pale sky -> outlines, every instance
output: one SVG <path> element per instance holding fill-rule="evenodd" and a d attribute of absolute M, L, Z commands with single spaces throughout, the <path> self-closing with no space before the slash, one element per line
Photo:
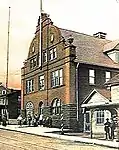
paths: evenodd
<path fill-rule="evenodd" d="M 40 10 L 40 0 L 1 0 L 0 3 L 0 82 L 5 83 L 6 73 L 6 58 L 7 48 L 8 16 L 9 6 L 11 7 L 10 40 L 10 47 L 9 51 L 10 55 L 9 60 L 9 87 L 16 88 L 20 88 L 20 74 L 21 68 L 25 59 L 27 59 L 27 56 L 30 43 L 34 35 Z M 43 10 L 50 15 L 50 17 L 54 23 L 56 25 L 61 28 L 65 28 L 87 34 L 92 35 L 97 32 L 100 31 L 107 33 L 107 39 L 114 40 L 119 39 L 119 3 L 115 0 L 43 0 Z"/>

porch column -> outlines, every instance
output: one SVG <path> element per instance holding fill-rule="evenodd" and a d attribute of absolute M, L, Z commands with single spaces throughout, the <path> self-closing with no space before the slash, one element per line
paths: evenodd
<path fill-rule="evenodd" d="M 86 132 L 86 114 L 84 112 L 84 132 Z"/>
<path fill-rule="evenodd" d="M 91 112 L 90 115 L 90 134 L 92 140 L 93 134 L 92 126 L 93 118 L 93 109 L 91 109 L 90 112 Z"/>
<path fill-rule="evenodd" d="M 119 107 L 117 110 L 117 140 L 119 143 Z"/>

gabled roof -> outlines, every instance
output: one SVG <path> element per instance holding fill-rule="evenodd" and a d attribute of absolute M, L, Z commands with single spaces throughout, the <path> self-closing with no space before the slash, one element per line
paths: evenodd
<path fill-rule="evenodd" d="M 104 45 L 110 42 L 109 40 L 96 38 L 92 36 L 77 32 L 69 30 L 64 29 L 60 29 L 62 35 L 65 39 L 66 41 L 69 37 L 73 37 L 74 38 L 74 42 L 73 43 L 76 47 L 76 60 L 74 61 L 81 63 L 94 65 L 107 67 L 112 68 L 119 69 L 119 64 L 116 63 L 111 59 L 104 53 L 103 54 L 104 46 Z"/>
<path fill-rule="evenodd" d="M 113 49 L 119 44 L 119 40 L 116 40 L 112 41 L 104 45 L 104 49 L 103 52 L 107 52 L 112 50 Z"/>
<path fill-rule="evenodd" d="M 104 89 L 93 89 L 91 93 L 84 99 L 83 104 L 84 104 L 88 103 L 91 97 L 96 93 L 97 93 L 102 96 L 105 98 L 103 99 L 107 99 L 105 100 L 109 101 L 111 97 L 111 93 L 110 90 Z"/>
<path fill-rule="evenodd" d="M 105 89 L 94 89 L 85 99 L 81 106 L 83 109 L 84 107 L 91 108 L 98 108 L 103 106 L 104 107 L 117 104 L 118 103 L 114 103 L 110 101 L 111 92 L 109 90 Z M 95 96 L 96 92 L 98 95 L 98 100 L 96 95 L 96 98 Z M 94 99 L 93 97 L 94 95 Z M 118 104 L 119 106 L 119 103 Z"/>
<path fill-rule="evenodd" d="M 115 76 L 105 83 L 105 85 L 119 85 L 119 74 L 115 75 Z"/>

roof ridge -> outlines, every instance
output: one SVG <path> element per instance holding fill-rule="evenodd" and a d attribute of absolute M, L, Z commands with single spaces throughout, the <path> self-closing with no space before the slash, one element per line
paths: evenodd
<path fill-rule="evenodd" d="M 63 28 L 60 28 L 58 29 L 63 30 L 75 33 L 80 34 L 91 37 L 95 39 L 101 40 L 105 40 L 111 42 L 113 41 L 111 40 L 105 39 L 97 38 L 92 35 L 91 35 L 84 33 L 72 30 Z"/>

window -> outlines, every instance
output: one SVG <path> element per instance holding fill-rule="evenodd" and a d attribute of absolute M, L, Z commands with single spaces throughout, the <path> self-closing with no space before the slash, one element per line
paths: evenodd
<path fill-rule="evenodd" d="M 34 58 L 30 60 L 30 69 L 32 69 L 36 67 L 37 65 L 37 58 L 35 56 Z"/>
<path fill-rule="evenodd" d="M 6 94 L 6 90 L 2 90 L 2 95 L 5 95 Z"/>
<path fill-rule="evenodd" d="M 30 93 L 34 91 L 34 80 L 32 78 L 31 80 L 27 80 L 26 83 L 26 93 Z"/>
<path fill-rule="evenodd" d="M 103 124 L 104 122 L 104 110 L 99 110 L 97 111 L 96 112 L 96 123 L 99 124 Z"/>
<path fill-rule="evenodd" d="M 32 49 L 32 53 L 36 52 L 35 51 L 35 46 L 33 44 Z"/>
<path fill-rule="evenodd" d="M 91 70 L 93 69 L 89 70 L 89 84 L 95 84 L 95 70 Z"/>
<path fill-rule="evenodd" d="M 56 58 L 57 58 L 56 48 L 52 49 L 51 49 L 49 53 L 49 59 L 52 60 Z"/>
<path fill-rule="evenodd" d="M 55 87 L 58 86 L 63 85 L 63 70 L 61 69 L 59 70 L 57 70 L 51 73 L 51 87 Z"/>
<path fill-rule="evenodd" d="M 105 79 L 107 83 L 108 79 L 109 81 L 111 77 L 111 73 L 108 71 L 106 71 L 105 74 Z"/>
<path fill-rule="evenodd" d="M 45 87 L 44 82 L 44 75 L 40 76 L 39 77 L 39 90 L 44 90 Z"/>
<path fill-rule="evenodd" d="M 51 43 L 53 43 L 54 39 L 54 35 L 52 33 L 50 39 Z"/>
<path fill-rule="evenodd" d="M 43 62 L 47 62 L 47 54 L 45 50 L 43 53 Z"/>
<path fill-rule="evenodd" d="M 61 112 L 61 100 L 59 99 L 54 99 L 52 103 L 52 114 L 57 115 L 55 114 L 60 114 Z"/>

